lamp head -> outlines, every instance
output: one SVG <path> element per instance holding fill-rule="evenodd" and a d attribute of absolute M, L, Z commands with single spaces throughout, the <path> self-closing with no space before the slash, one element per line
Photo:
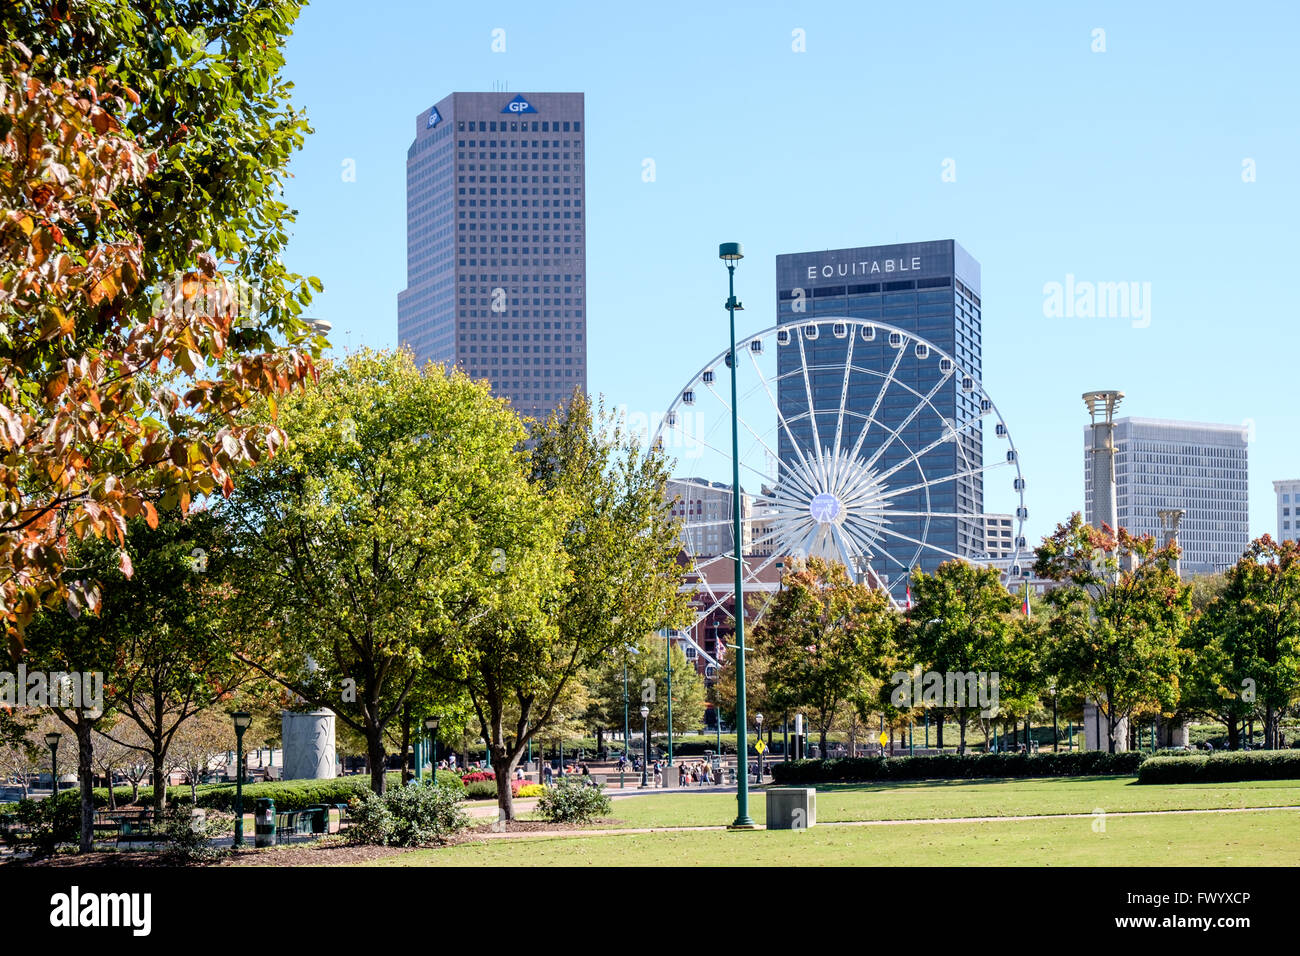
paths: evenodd
<path fill-rule="evenodd" d="M 719 258 L 725 261 L 732 262 L 737 261 L 743 258 L 743 253 L 741 244 L 737 242 L 729 242 L 720 244 L 719 249 Z"/>
<path fill-rule="evenodd" d="M 251 714 L 241 711 L 231 714 L 236 730 L 241 731 L 246 730 L 251 724 Z"/>
<path fill-rule="evenodd" d="M 45 741 L 51 749 L 56 748 L 61 738 L 62 734 L 58 732 L 50 732 L 45 735 Z"/>
<path fill-rule="evenodd" d="M 640 709 L 640 713 L 643 719 L 647 719 L 651 710 L 648 707 L 643 705 Z"/>
<path fill-rule="evenodd" d="M 436 733 L 440 724 L 440 718 L 436 716 L 430 716 L 425 719 L 424 724 L 426 730 L 430 733 Z"/>
<path fill-rule="evenodd" d="M 764 716 L 760 713 L 756 713 L 754 719 L 757 726 L 761 727 L 764 721 Z"/>

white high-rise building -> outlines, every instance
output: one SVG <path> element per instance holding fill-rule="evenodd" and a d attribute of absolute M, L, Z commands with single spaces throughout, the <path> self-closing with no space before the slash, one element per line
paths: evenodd
<path fill-rule="evenodd" d="M 1300 479 L 1274 481 L 1273 486 L 1277 500 L 1277 541 L 1300 540 Z"/>
<path fill-rule="evenodd" d="M 1117 515 L 1119 525 L 1134 533 L 1150 534 L 1163 542 L 1159 510 L 1180 509 L 1184 511 L 1179 532 L 1184 575 L 1216 572 L 1235 564 L 1249 544 L 1247 436 L 1242 426 L 1130 417 L 1115 420 Z M 1084 429 L 1085 469 L 1085 521 L 1094 522 L 1094 504 L 1089 459 L 1092 435 L 1090 425 Z"/>

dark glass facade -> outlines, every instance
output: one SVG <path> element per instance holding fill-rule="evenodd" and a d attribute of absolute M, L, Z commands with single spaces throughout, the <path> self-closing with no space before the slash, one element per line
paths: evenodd
<path fill-rule="evenodd" d="M 919 336 L 951 356 L 957 367 L 945 377 L 939 357 L 878 329 L 873 338 L 821 325 L 815 338 L 796 334 L 778 349 L 778 405 L 800 447 L 814 448 L 814 422 L 819 446 L 831 450 L 839 421 L 845 364 L 851 364 L 840 446 L 847 452 L 867 429 L 857 460 L 864 462 L 879 455 L 871 470 L 877 474 L 902 465 L 885 483 L 885 492 L 915 485 L 926 486 L 888 499 L 888 511 L 971 515 L 972 519 L 887 514 L 887 532 L 874 545 L 870 565 L 900 600 L 905 592 L 906 568 L 916 565 L 928 572 L 955 555 L 976 557 L 983 553 L 983 435 L 980 423 L 981 331 L 980 271 L 978 263 L 953 240 L 942 240 L 777 256 L 777 321 L 824 320 L 838 316 L 873 320 Z M 792 442 L 780 431 L 778 454 L 783 465 L 794 460 Z M 946 433 L 958 437 L 923 451 Z M 810 369 L 806 383 L 800 366 Z"/>

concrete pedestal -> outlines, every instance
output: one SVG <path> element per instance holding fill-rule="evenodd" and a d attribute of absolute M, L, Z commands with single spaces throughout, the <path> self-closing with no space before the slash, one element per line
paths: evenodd
<path fill-rule="evenodd" d="M 1109 751 L 1108 721 L 1104 713 L 1091 701 L 1085 701 L 1083 727 L 1085 738 L 1085 750 L 1092 750 Z M 1116 752 L 1124 752 L 1128 750 L 1128 720 L 1124 719 L 1116 724 Z"/>
<path fill-rule="evenodd" d="M 811 788 L 769 788 L 766 792 L 766 828 L 770 830 L 795 829 L 806 829 L 816 824 L 816 790 Z"/>
<path fill-rule="evenodd" d="M 286 711 L 282 713 L 283 765 L 282 779 L 334 779 L 337 775 L 334 714 L 327 710 L 303 713 Z"/>

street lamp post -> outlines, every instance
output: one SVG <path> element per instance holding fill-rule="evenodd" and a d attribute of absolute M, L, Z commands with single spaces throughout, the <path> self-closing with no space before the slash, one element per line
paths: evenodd
<path fill-rule="evenodd" d="M 733 521 L 733 549 L 735 557 L 735 578 L 733 616 L 735 623 L 737 666 L 736 674 L 737 688 L 736 714 L 737 746 L 737 815 L 731 829 L 755 829 L 756 825 L 750 816 L 748 807 L 746 683 L 745 678 L 744 602 L 739 443 L 738 432 L 737 386 L 738 364 L 736 353 L 735 312 L 743 307 L 734 295 L 734 273 L 736 262 L 743 258 L 742 245 L 736 241 L 719 245 L 719 256 L 727 265 L 729 281 L 729 295 L 725 305 L 729 313 L 730 335 L 731 401 L 733 481 L 732 489 Z"/>
<path fill-rule="evenodd" d="M 762 743 L 762 728 L 764 720 L 764 716 L 760 713 L 755 714 L 756 733 L 759 743 Z M 759 750 L 758 763 L 757 781 L 761 786 L 763 778 L 763 751 Z"/>
<path fill-rule="evenodd" d="M 643 705 L 640 709 L 640 713 L 643 718 L 643 765 L 641 787 L 643 789 L 648 787 L 649 740 L 648 725 L 648 718 L 650 711 L 648 706 Z"/>
<path fill-rule="evenodd" d="M 232 714 L 237 738 L 236 783 L 234 846 L 239 847 L 244 846 L 243 825 L 242 786 L 243 766 L 242 768 L 244 734 L 251 723 L 251 715 L 246 712 L 240 711 Z"/>
<path fill-rule="evenodd" d="M 430 737 L 430 746 L 431 782 L 431 786 L 437 786 L 437 781 L 436 777 L 437 767 L 436 744 L 436 737 L 440 722 L 440 718 L 436 716 L 428 716 L 424 722 L 424 726 Z"/>
<path fill-rule="evenodd" d="M 1057 703 L 1057 686 L 1054 680 L 1049 686 L 1053 702 L 1053 752 L 1059 751 L 1058 716 Z"/>
<path fill-rule="evenodd" d="M 59 783 L 57 769 L 57 750 L 62 735 L 58 732 L 51 732 L 46 734 L 45 740 L 51 752 L 52 762 L 52 797 L 57 797 Z"/>

